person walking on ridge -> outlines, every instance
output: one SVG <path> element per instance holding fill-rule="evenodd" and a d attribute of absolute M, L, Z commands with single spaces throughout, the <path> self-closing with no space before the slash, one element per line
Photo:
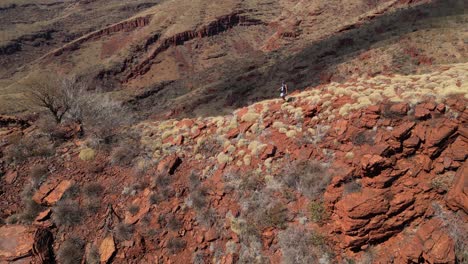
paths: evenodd
<path fill-rule="evenodd" d="M 284 81 L 282 81 L 282 84 L 280 88 L 280 96 L 285 102 L 286 100 L 286 96 L 288 92 L 288 87 Z"/>

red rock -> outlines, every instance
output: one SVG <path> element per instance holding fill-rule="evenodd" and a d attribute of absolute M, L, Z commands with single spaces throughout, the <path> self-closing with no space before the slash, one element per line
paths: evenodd
<path fill-rule="evenodd" d="M 376 155 L 383 156 L 385 156 L 388 151 L 392 149 L 391 148 L 387 143 L 380 143 L 371 147 L 369 153 Z"/>
<path fill-rule="evenodd" d="M 41 222 L 49 218 L 51 214 L 51 210 L 50 208 L 46 210 L 38 214 L 39 215 L 35 218 L 35 222 Z"/>
<path fill-rule="evenodd" d="M 468 173 L 468 164 L 466 161 L 463 166 L 459 168 L 455 176 L 454 183 L 452 187 L 449 191 L 446 198 L 447 205 L 454 210 L 462 209 L 468 215 L 468 179 L 467 181 Z"/>
<path fill-rule="evenodd" d="M 20 225 L 8 225 L 0 227 L 0 260 L 11 259 L 21 256 L 26 255 L 32 248 L 34 241 L 34 232 L 28 227 Z"/>
<path fill-rule="evenodd" d="M 392 215 L 399 212 L 410 205 L 414 203 L 415 199 L 415 198 L 411 192 L 402 192 L 404 193 L 399 193 L 395 195 L 394 196 L 390 203 L 390 208 L 387 214 Z"/>
<path fill-rule="evenodd" d="M 206 241 L 209 242 L 216 240 L 218 237 L 218 235 L 215 229 L 211 228 L 213 229 L 211 229 L 206 232 L 204 236 Z"/>
<path fill-rule="evenodd" d="M 348 195 L 347 199 L 343 200 L 343 207 L 345 211 L 350 218 L 357 219 L 365 219 L 370 216 L 386 213 L 389 207 L 388 201 L 379 193 L 370 191 L 364 191 L 360 193 L 353 193 Z"/>
<path fill-rule="evenodd" d="M 377 114 L 380 113 L 380 107 L 377 105 L 372 105 L 368 107 L 367 106 L 366 112 L 375 113 Z"/>
<path fill-rule="evenodd" d="M 183 144 L 184 140 L 184 136 L 183 135 L 179 135 L 175 137 L 172 142 L 173 145 L 177 145 L 179 146 Z"/>
<path fill-rule="evenodd" d="M 456 124 L 450 123 L 445 123 L 440 126 L 430 130 L 427 138 L 427 142 L 428 146 L 435 146 L 439 144 L 449 137 L 453 134 L 454 134 L 458 127 Z"/>
<path fill-rule="evenodd" d="M 197 234 L 195 237 L 195 241 L 199 244 L 201 244 L 204 240 L 204 235 L 202 234 Z"/>
<path fill-rule="evenodd" d="M 428 110 L 430 111 L 434 111 L 436 109 L 437 105 L 433 102 L 426 102 L 428 103 L 424 103 L 422 106 Z"/>
<path fill-rule="evenodd" d="M 241 133 L 245 133 L 253 124 L 252 122 L 248 122 L 240 124 L 239 129 L 239 130 Z"/>
<path fill-rule="evenodd" d="M 58 181 L 56 180 L 54 181 L 46 182 L 46 183 L 41 185 L 38 190 L 37 190 L 33 196 L 33 199 L 36 203 L 41 204 L 43 203 L 43 199 L 58 185 Z"/>
<path fill-rule="evenodd" d="M 268 144 L 266 148 L 264 150 L 260 157 L 261 160 L 265 160 L 270 157 L 274 156 L 276 152 L 276 146 L 269 144 Z"/>
<path fill-rule="evenodd" d="M 49 205 L 53 205 L 61 199 L 63 195 L 74 183 L 74 181 L 70 180 L 63 180 L 43 199 L 43 202 Z"/>
<path fill-rule="evenodd" d="M 5 180 L 7 184 L 11 184 L 15 182 L 18 176 L 18 172 L 16 171 L 8 171 L 5 176 Z"/>
<path fill-rule="evenodd" d="M 236 137 L 238 136 L 240 132 L 239 129 L 235 128 L 234 128 L 230 130 L 229 130 L 226 135 L 227 139 L 231 139 Z"/>
<path fill-rule="evenodd" d="M 177 168 L 181 163 L 182 162 L 180 158 L 175 154 L 168 156 L 159 163 L 157 167 L 157 172 L 160 174 L 173 174 Z"/>
<path fill-rule="evenodd" d="M 403 146 L 407 148 L 416 148 L 418 145 L 420 141 L 419 137 L 415 136 L 413 136 L 409 138 L 403 142 Z"/>
<path fill-rule="evenodd" d="M 413 122 L 410 122 L 408 121 L 397 127 L 395 127 L 391 134 L 392 134 L 392 136 L 398 139 L 405 137 L 411 130 L 415 125 L 417 123 Z"/>
<path fill-rule="evenodd" d="M 401 115 L 406 115 L 409 110 L 409 105 L 406 103 L 399 103 L 392 105 L 390 108 L 390 112 Z"/>
<path fill-rule="evenodd" d="M 412 132 L 414 135 L 418 137 L 421 141 L 425 141 L 426 135 L 426 128 L 423 123 L 418 123 L 414 128 Z"/>
<path fill-rule="evenodd" d="M 431 170 L 432 166 L 432 161 L 428 156 L 424 155 L 420 154 L 422 155 L 417 155 L 414 157 L 414 161 L 418 164 L 420 164 L 422 168 L 423 169 L 427 172 L 429 172 Z"/>
<path fill-rule="evenodd" d="M 366 154 L 361 159 L 361 166 L 364 171 L 369 172 L 374 172 L 386 166 L 388 162 L 382 157 L 378 155 L 374 155 Z"/>
<path fill-rule="evenodd" d="M 145 189 L 143 193 L 141 198 L 139 197 L 133 200 L 132 204 L 137 206 L 139 207 L 139 211 L 135 214 L 131 214 L 128 210 L 125 214 L 125 218 L 124 222 L 127 224 L 134 224 L 137 222 L 150 211 L 151 207 L 151 202 L 150 204 L 149 196 L 151 195 L 151 191 L 149 189 Z"/>
<path fill-rule="evenodd" d="M 303 108 L 303 112 L 305 117 L 310 117 L 308 118 L 315 116 L 319 111 L 319 107 L 316 105 L 307 105 L 307 106 Z"/>
<path fill-rule="evenodd" d="M 436 107 L 436 110 L 440 113 L 445 113 L 446 107 L 443 103 L 439 103 Z"/>
<path fill-rule="evenodd" d="M 447 148 L 447 153 L 450 153 L 451 158 L 455 161 L 457 161 L 464 162 L 468 157 L 468 141 L 463 140 L 460 136 Z"/>
<path fill-rule="evenodd" d="M 431 114 L 429 110 L 424 107 L 424 105 L 418 105 L 415 107 L 415 111 L 414 114 L 416 118 L 421 119 L 425 119 L 429 117 L 430 117 Z"/>
<path fill-rule="evenodd" d="M 109 235 L 102 241 L 100 247 L 99 246 L 100 260 L 102 264 L 102 262 L 106 263 L 109 261 L 116 251 L 115 243 L 112 235 Z"/>
<path fill-rule="evenodd" d="M 336 122 L 334 128 L 334 132 L 335 130 L 338 136 L 342 135 L 347 131 L 348 127 L 348 121 L 343 119 L 341 119 Z"/>

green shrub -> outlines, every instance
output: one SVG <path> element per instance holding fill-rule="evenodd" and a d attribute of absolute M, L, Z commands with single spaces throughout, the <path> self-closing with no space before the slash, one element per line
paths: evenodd
<path fill-rule="evenodd" d="M 311 220 L 311 221 L 315 222 L 320 223 L 327 219 L 328 215 L 327 214 L 326 209 L 323 203 L 322 202 L 312 201 L 309 205 L 309 209 Z"/>

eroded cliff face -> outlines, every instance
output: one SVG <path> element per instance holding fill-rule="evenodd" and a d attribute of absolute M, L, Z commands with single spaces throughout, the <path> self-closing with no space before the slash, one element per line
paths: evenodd
<path fill-rule="evenodd" d="M 70 245 L 69 238 L 80 239 L 78 256 L 112 263 L 145 262 L 197 263 L 201 261 L 225 263 L 286 263 L 295 259 L 300 262 L 348 263 L 352 261 L 379 263 L 454 263 L 465 258 L 468 199 L 466 191 L 468 144 L 466 64 L 447 65 L 427 74 L 404 76 L 400 75 L 358 79 L 344 83 L 331 83 L 291 94 L 287 102 L 277 99 L 262 101 L 237 110 L 232 115 L 189 119 L 173 119 L 162 121 L 146 121 L 126 129 L 138 134 L 137 141 L 125 141 L 111 151 L 93 146 L 92 139 L 78 137 L 73 127 L 64 130 L 71 134 L 68 141 L 58 146 L 52 158 L 32 158 L 15 166 L 3 163 L 5 175 L 2 179 L 2 217 L 14 221 L 13 215 L 24 211 L 19 196 L 20 190 L 31 181 L 32 169 L 36 164 L 46 164 L 48 174 L 33 191 L 31 199 L 41 205 L 41 211 L 30 225 L 5 225 L 4 230 L 18 230 L 14 246 L 3 247 L 6 238 L 2 237 L 0 254 L 3 259 L 21 257 L 35 245 L 48 245 L 44 242 L 34 242 L 32 231 L 38 227 L 49 229 L 54 237 L 53 247 L 56 253 Z M 26 129 L 13 125 L 2 130 L 4 158 L 14 146 L 10 142 L 24 133 L 25 138 L 32 137 L 37 130 L 34 126 Z M 79 211 L 82 217 L 64 218 L 63 211 L 72 215 Z M 33 250 L 33 258 L 38 261 L 42 253 Z"/>

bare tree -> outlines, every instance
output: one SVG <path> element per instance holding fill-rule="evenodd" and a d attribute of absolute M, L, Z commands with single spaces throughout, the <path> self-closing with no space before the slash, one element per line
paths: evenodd
<path fill-rule="evenodd" d="M 25 94 L 31 104 L 38 107 L 45 108 L 53 117 L 57 124 L 62 122 L 65 116 L 70 110 L 72 107 L 74 98 L 76 97 L 76 92 L 80 89 L 80 85 L 75 78 L 54 78 L 50 76 L 42 76 L 44 77 L 30 79 L 25 83 L 26 89 Z"/>

